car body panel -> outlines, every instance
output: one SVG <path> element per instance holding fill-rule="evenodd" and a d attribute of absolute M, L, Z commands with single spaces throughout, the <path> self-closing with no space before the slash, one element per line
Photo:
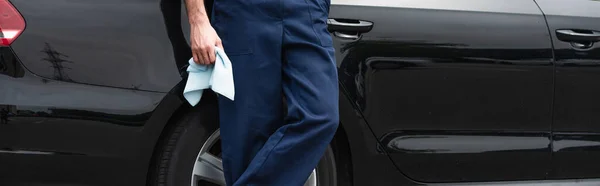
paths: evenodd
<path fill-rule="evenodd" d="M 181 2 L 135 0 L 126 2 L 119 0 L 98 1 L 84 0 L 72 1 L 52 0 L 46 1 L 10 0 L 24 17 L 27 24 L 26 29 L 10 48 L 0 48 L 2 66 L 7 67 L 0 74 L 0 107 L 10 110 L 9 124 L 0 125 L 0 185 L 145 185 L 151 158 L 162 131 L 173 115 L 185 107 L 181 94 L 183 87 L 180 70 L 191 56 L 181 22 L 185 17 Z"/>
<path fill-rule="evenodd" d="M 368 32 L 362 34 L 359 40 L 351 40 L 338 37 L 334 39 L 339 68 L 340 82 L 380 142 L 403 173 L 414 180 L 424 182 L 446 182 L 545 179 L 551 159 L 550 146 L 551 114 L 553 83 L 552 47 L 543 15 L 534 2 L 520 1 L 507 4 L 498 0 L 469 1 L 463 0 L 441 1 L 385 1 L 381 0 L 367 1 L 332 1 L 330 18 L 343 20 L 357 20 L 373 22 L 373 28 Z"/>
<path fill-rule="evenodd" d="M 89 0 L 66 1 L 62 0 L 10 0 L 24 17 L 27 25 L 25 30 L 17 40 L 11 46 L 25 67 L 38 76 L 56 80 L 111 87 L 167 92 L 181 80 L 175 58 L 171 41 L 167 34 L 167 27 L 159 1 L 137 0 L 105 0 L 101 1 Z"/>
<path fill-rule="evenodd" d="M 20 78 L 0 75 L 0 84 L 4 85 L 0 90 L 0 107 L 8 109 L 11 113 L 8 124 L 0 124 L 0 181 L 0 185 L 12 185 L 10 183 L 35 184 L 71 184 L 92 185 L 96 184 L 115 185 L 140 185 L 144 184 L 149 161 L 161 130 L 182 102 L 166 93 L 147 92 L 85 85 L 46 79 L 34 75 L 25 70 Z M 11 50 L 3 47 L 2 51 Z"/>
<path fill-rule="evenodd" d="M 345 155 L 351 157 L 351 162 L 344 162 L 352 165 L 350 170 L 344 170 L 351 172 L 351 180 L 354 185 L 377 185 L 381 186 L 390 185 L 422 185 L 406 177 L 397 169 L 389 158 L 386 152 L 382 150 L 377 139 L 370 130 L 363 116 L 355 108 L 344 92 L 340 91 L 340 128 L 348 137 L 348 142 L 350 150 L 350 154 Z M 337 162 L 341 164 L 342 162 Z"/>
<path fill-rule="evenodd" d="M 433 185 L 444 182 L 479 182 L 464 185 L 493 185 L 502 180 L 505 185 L 538 184 L 530 182 L 504 182 L 514 180 L 537 180 L 547 178 L 583 178 L 598 177 L 594 165 L 598 141 L 593 104 L 595 89 L 584 89 L 594 85 L 597 55 L 571 51 L 567 45 L 559 44 L 553 32 L 549 34 L 542 14 L 533 1 L 469 0 L 332 0 L 330 17 L 342 20 L 361 20 L 373 22 L 373 27 L 356 41 L 333 34 L 340 80 L 340 121 L 350 147 L 351 171 L 353 185 Z M 185 79 L 184 67 L 191 55 L 187 39 L 189 30 L 182 1 L 118 0 L 95 1 L 91 0 L 11 0 L 27 20 L 27 29 L 10 48 L 0 48 L 0 108 L 8 108 L 12 114 L 8 125 L 0 125 L 0 185 L 145 185 L 152 155 L 166 125 L 189 108 L 181 95 Z M 550 27 L 594 25 L 597 20 L 592 8 L 600 3 L 589 0 L 577 0 L 579 9 L 557 10 L 557 0 L 537 0 L 546 13 Z M 558 66 L 556 70 L 557 99 L 553 100 L 554 71 L 552 41 L 556 48 Z M 563 180 L 564 184 L 583 183 L 578 180 Z M 549 186 L 558 182 L 540 182 Z M 554 100 L 557 109 L 551 109 Z M 552 126 L 552 113 L 556 120 Z"/>
<path fill-rule="evenodd" d="M 554 43 L 556 66 L 556 84 L 554 110 L 554 122 L 552 126 L 554 135 L 553 154 L 553 170 L 549 177 L 554 178 L 600 178 L 600 171 L 597 166 L 600 162 L 600 149 L 600 116 L 598 112 L 600 108 L 600 87 L 598 83 L 600 76 L 600 43 L 596 42 L 588 49 L 575 48 L 571 42 L 560 40 L 557 35 L 557 29 L 572 29 L 586 31 L 595 31 L 600 32 L 600 1 L 586 0 L 571 0 L 566 7 L 563 0 L 535 0 L 546 16 L 550 33 Z M 595 39 L 600 40 L 600 35 Z"/>

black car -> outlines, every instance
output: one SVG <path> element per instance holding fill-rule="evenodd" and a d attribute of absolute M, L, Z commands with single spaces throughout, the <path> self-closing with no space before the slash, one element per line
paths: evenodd
<path fill-rule="evenodd" d="M 341 124 L 335 138 L 306 184 L 315 186 L 451 185 L 561 185 L 579 184 L 600 185 L 600 70 L 600 0 L 333 0 L 330 10 L 329 29 L 333 37 L 339 73 Z M 0 109 L 4 110 L 0 131 L 0 185 L 68 186 L 91 185 L 114 186 L 172 186 L 223 185 L 215 94 L 208 92 L 198 106 L 192 107 L 183 99 L 182 92 L 186 79 L 185 66 L 191 55 L 188 43 L 189 27 L 182 0 L 0 0 Z"/>

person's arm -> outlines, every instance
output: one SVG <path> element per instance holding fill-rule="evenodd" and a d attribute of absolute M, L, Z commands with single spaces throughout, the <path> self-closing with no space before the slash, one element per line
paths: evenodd
<path fill-rule="evenodd" d="M 204 0 L 185 0 L 189 23 L 190 23 L 190 34 L 191 46 L 194 62 L 201 64 L 205 64 L 205 65 L 214 63 L 215 59 L 215 52 L 214 47 L 216 46 L 222 48 L 221 40 L 214 29 L 211 25 L 207 14 L 205 9 Z"/>

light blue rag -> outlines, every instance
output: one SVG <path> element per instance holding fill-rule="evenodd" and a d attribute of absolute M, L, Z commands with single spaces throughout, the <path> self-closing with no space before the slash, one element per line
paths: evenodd
<path fill-rule="evenodd" d="M 204 89 L 211 89 L 215 92 L 231 100 L 234 100 L 235 91 L 233 78 L 232 67 L 230 60 L 222 49 L 218 47 L 215 47 L 216 60 L 214 64 L 210 65 L 202 65 L 196 64 L 192 58 L 188 61 L 189 65 L 187 69 L 188 77 L 183 93 L 184 98 L 193 106 L 194 106 L 200 102 Z"/>

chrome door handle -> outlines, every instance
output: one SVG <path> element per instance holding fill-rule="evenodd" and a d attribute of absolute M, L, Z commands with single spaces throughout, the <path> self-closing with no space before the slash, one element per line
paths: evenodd
<path fill-rule="evenodd" d="M 352 32 L 363 33 L 367 32 L 371 30 L 373 26 L 373 23 L 368 21 L 360 20 L 339 19 L 335 19 L 331 18 L 327 20 L 328 28 L 330 31 L 337 32 Z"/>
<path fill-rule="evenodd" d="M 562 41 L 571 42 L 596 42 L 600 41 L 600 33 L 599 31 L 589 30 L 584 30 L 564 29 L 560 29 L 555 31 L 558 39 Z"/>

